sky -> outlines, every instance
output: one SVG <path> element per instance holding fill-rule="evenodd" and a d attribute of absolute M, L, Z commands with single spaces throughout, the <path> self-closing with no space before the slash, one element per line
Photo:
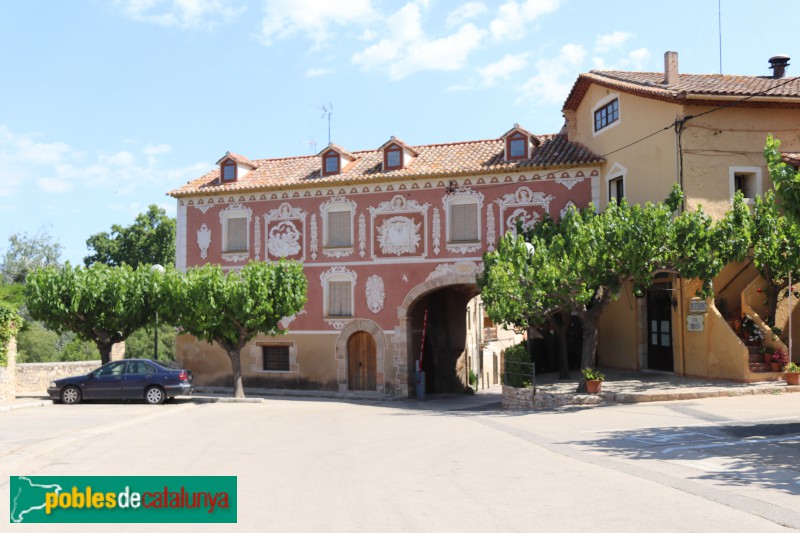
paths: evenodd
<path fill-rule="evenodd" d="M 332 140 L 349 151 L 376 149 L 394 135 L 411 145 L 497 138 L 517 123 L 536 134 L 557 133 L 563 124 L 561 106 L 578 74 L 592 70 L 663 71 L 663 53 L 668 50 L 678 51 L 681 73 L 720 73 L 720 11 L 724 74 L 769 75 L 768 58 L 782 53 L 800 61 L 797 34 L 780 21 L 798 18 L 797 0 L 772 0 L 768 9 L 750 0 L 675 0 L 668 2 L 605 0 L 390 1 L 384 0 L 31 0 L 3 3 L 0 16 L 0 256 L 5 253 L 10 235 L 48 233 L 65 248 L 61 259 L 78 265 L 89 252 L 84 243 L 91 234 L 110 230 L 112 224 L 128 225 L 151 204 L 158 204 L 174 217 L 177 203 L 165 193 L 207 172 L 227 150 L 255 159 L 315 154 L 328 144 L 328 113 Z M 786 72 L 791 77 L 800 74 L 800 63 Z"/>

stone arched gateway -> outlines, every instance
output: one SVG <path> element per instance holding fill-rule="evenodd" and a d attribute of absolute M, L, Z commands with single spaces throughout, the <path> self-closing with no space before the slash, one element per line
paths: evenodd
<path fill-rule="evenodd" d="M 469 264 L 472 268 L 470 273 L 465 273 L 458 272 L 445 274 L 429 279 L 413 288 L 407 295 L 398 310 L 399 327 L 395 336 L 395 345 L 394 366 L 397 372 L 397 395 L 409 397 L 409 381 L 413 370 L 410 365 L 414 361 L 413 350 L 420 348 L 412 344 L 411 312 L 416 303 L 429 294 L 441 289 L 460 286 L 469 286 L 474 287 L 474 293 L 477 294 L 477 272 L 473 264 Z"/>
<path fill-rule="evenodd" d="M 335 343 L 335 356 L 337 360 L 337 379 L 339 391 L 348 391 L 348 341 L 352 335 L 358 332 L 366 332 L 373 337 L 376 347 L 376 391 L 382 394 L 386 393 L 385 366 L 385 358 L 388 344 L 384 333 L 377 323 L 368 319 L 355 319 L 350 321 L 344 326 Z"/>

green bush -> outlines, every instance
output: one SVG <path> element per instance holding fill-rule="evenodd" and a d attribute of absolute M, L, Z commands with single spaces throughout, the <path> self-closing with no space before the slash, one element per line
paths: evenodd
<path fill-rule="evenodd" d="M 519 388 L 528 388 L 533 386 L 532 371 L 533 368 L 524 342 L 505 350 L 504 355 L 504 364 L 503 383 L 506 385 Z"/>

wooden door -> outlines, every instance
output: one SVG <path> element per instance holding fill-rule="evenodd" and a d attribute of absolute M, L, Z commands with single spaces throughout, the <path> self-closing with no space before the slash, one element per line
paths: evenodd
<path fill-rule="evenodd" d="M 670 286 L 666 285 L 647 291 L 647 316 L 648 368 L 657 370 L 674 371 L 672 333 L 672 322 L 671 291 L 667 290 Z"/>
<path fill-rule="evenodd" d="M 350 390 L 376 390 L 376 342 L 368 332 L 360 331 L 353 334 L 348 340 L 347 350 L 348 352 L 348 382 Z"/>

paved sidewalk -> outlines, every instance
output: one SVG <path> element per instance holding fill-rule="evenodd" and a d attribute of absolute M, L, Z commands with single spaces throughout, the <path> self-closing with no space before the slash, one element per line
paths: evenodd
<path fill-rule="evenodd" d="M 719 380 L 708 380 L 679 377 L 668 373 L 648 372 L 630 372 L 611 370 L 604 372 L 606 377 L 599 396 L 604 402 L 619 403 L 630 403 L 687 400 L 702 398 L 739 396 L 758 394 L 777 394 L 791 392 L 800 392 L 800 386 L 788 386 L 784 380 L 747 383 Z M 582 377 L 579 371 L 573 371 L 571 380 L 558 380 L 558 374 L 545 374 L 537 376 L 537 393 L 545 393 L 559 395 L 587 396 L 574 394 Z M 585 403 L 578 401 L 574 403 Z"/>
<path fill-rule="evenodd" d="M 745 383 L 684 378 L 665 373 L 604 371 L 606 377 L 599 395 L 576 394 L 578 383 L 581 379 L 579 371 L 573 371 L 571 379 L 559 381 L 557 373 L 537 375 L 537 394 L 557 396 L 559 405 L 601 405 L 605 404 L 687 400 L 704 398 L 800 392 L 800 386 L 787 386 L 784 381 Z M 178 397 L 177 401 L 256 403 L 269 401 L 269 398 L 308 399 L 365 403 L 393 403 L 396 407 L 425 410 L 478 410 L 499 408 L 502 398 L 501 385 L 494 385 L 471 395 L 444 394 L 427 396 L 424 400 L 398 398 L 375 393 L 351 391 L 344 392 L 273 389 L 246 389 L 247 398 L 237 399 L 231 397 L 231 389 L 212 387 L 200 387 L 195 395 Z M 53 404 L 46 395 L 26 394 L 17 396 L 16 401 L 0 403 L 0 412 L 18 409 L 47 406 Z"/>

